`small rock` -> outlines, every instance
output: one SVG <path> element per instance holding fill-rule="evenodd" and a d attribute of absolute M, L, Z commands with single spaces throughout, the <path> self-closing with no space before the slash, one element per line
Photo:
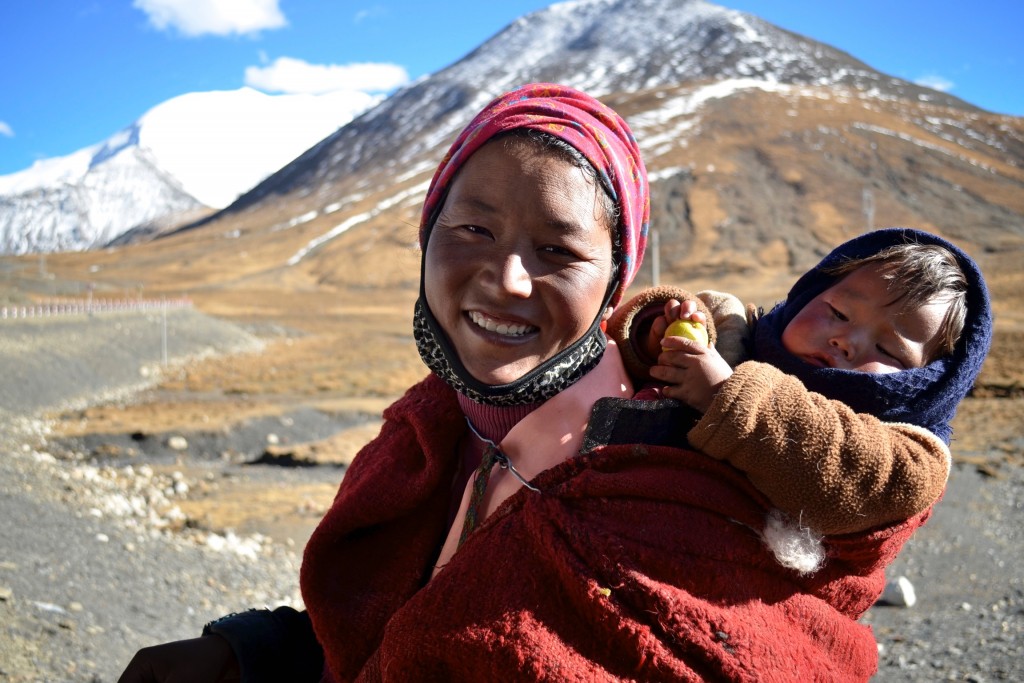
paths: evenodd
<path fill-rule="evenodd" d="M 34 603 L 37 608 L 45 612 L 60 614 L 66 614 L 66 610 L 58 605 L 51 603 L 35 601 Z"/>
<path fill-rule="evenodd" d="M 905 576 L 901 576 L 887 583 L 881 596 L 877 602 L 880 604 L 903 607 L 911 607 L 917 602 L 916 593 L 913 584 Z"/>
<path fill-rule="evenodd" d="M 6 601 L 10 600 L 13 596 L 13 591 L 11 588 L 4 586 L 0 586 L 0 601 Z"/>
<path fill-rule="evenodd" d="M 176 435 L 171 437 L 167 441 L 167 446 L 171 449 L 177 451 L 185 451 L 188 447 L 188 441 L 182 436 Z"/>
<path fill-rule="evenodd" d="M 279 436 L 275 433 L 269 433 L 266 437 L 266 443 L 270 445 L 277 445 L 281 442 Z"/>

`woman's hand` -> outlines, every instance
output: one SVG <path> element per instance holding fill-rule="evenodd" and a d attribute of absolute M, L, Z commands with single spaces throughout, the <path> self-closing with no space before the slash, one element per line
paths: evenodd
<path fill-rule="evenodd" d="M 208 635 L 197 638 L 172 642 L 142 649 L 137 652 L 119 679 L 119 683 L 214 683 L 240 681 L 240 671 L 236 657 L 227 640 L 217 635 Z"/>

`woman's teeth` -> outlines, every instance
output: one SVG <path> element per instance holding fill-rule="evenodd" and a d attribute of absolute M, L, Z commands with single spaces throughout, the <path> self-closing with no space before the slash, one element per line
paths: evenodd
<path fill-rule="evenodd" d="M 498 323 L 490 319 L 479 313 L 474 311 L 469 313 L 469 316 L 474 323 L 483 329 L 503 335 L 512 336 L 522 336 L 534 329 L 532 325 L 520 324 Z"/>

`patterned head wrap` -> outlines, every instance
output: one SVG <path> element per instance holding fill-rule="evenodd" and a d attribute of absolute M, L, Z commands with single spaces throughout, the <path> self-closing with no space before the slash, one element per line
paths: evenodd
<path fill-rule="evenodd" d="M 562 85 L 538 83 L 519 87 L 491 101 L 461 132 L 439 165 L 428 189 L 421 216 L 420 242 L 424 255 L 434 220 L 458 171 L 477 150 L 498 134 L 516 130 L 531 130 L 548 134 L 569 144 L 591 163 L 605 191 L 613 198 L 620 215 L 615 238 L 617 272 L 605 305 L 616 306 L 640 267 L 647 239 L 650 205 L 646 172 L 635 139 L 625 122 L 616 112 L 585 93 Z M 425 298 L 421 276 L 421 291 L 414 318 L 414 334 L 422 360 L 438 375 L 459 392 L 480 403 L 495 405 L 523 405 L 543 401 L 573 383 L 598 364 L 607 341 L 600 327 L 600 314 L 582 338 L 514 383 L 498 386 L 483 385 L 468 373 L 433 317 Z"/>
<path fill-rule="evenodd" d="M 961 249 L 934 234 L 907 228 L 888 228 L 867 233 L 840 245 L 794 284 L 786 301 L 777 305 L 757 322 L 754 334 L 754 356 L 800 378 L 809 389 L 845 403 L 858 412 L 869 413 L 885 421 L 906 422 L 928 429 L 949 444 L 952 432 L 950 424 L 959 404 L 972 388 L 991 345 L 992 317 L 987 287 L 977 264 Z M 847 260 L 868 257 L 889 247 L 906 243 L 939 245 L 953 253 L 967 280 L 967 316 L 964 329 L 952 354 L 935 360 L 925 366 L 888 374 L 872 374 L 832 368 L 818 368 L 804 362 L 787 352 L 781 342 L 782 332 L 797 313 L 814 298 L 837 282 L 841 276 L 828 275 L 825 271 Z"/>

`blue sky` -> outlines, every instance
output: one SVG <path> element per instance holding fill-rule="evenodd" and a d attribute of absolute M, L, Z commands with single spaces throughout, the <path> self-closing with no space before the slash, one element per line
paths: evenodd
<path fill-rule="evenodd" d="M 345 89 L 382 92 L 453 63 L 519 16 L 553 3 L 542 0 L 449 0 L 434 2 L 419 0 L 6 0 L 0 6 L 0 175 L 23 170 L 38 159 L 61 156 L 104 140 L 165 100 L 190 92 L 235 89 L 247 84 L 269 93 Z M 1024 21 L 1024 4 L 1018 0 L 932 1 L 912 0 L 807 2 L 803 0 L 720 0 L 719 4 L 755 14 L 779 26 L 832 45 L 889 74 L 943 89 L 983 108 L 1005 114 L 1024 115 L 1024 42 L 1019 38 Z"/>

